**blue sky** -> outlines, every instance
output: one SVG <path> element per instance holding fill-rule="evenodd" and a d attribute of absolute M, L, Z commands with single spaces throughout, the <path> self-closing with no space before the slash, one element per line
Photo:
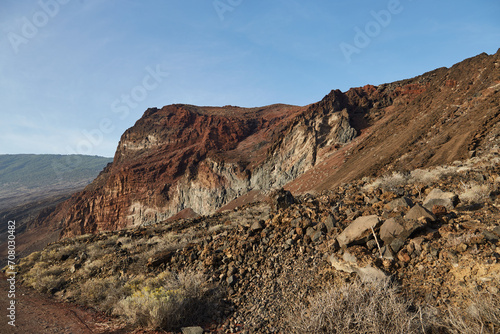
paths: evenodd
<path fill-rule="evenodd" d="M 346 90 L 352 87 L 390 82 L 415 76 L 442 66 L 448 66 L 482 52 L 495 53 L 500 46 L 500 1 L 356 0 L 337 1 L 327 0 L 166 0 L 162 1 L 116 0 L 1 0 L 0 12 L 0 154 L 29 153 L 85 154 L 113 156 L 121 134 L 138 120 L 146 108 L 173 104 L 261 106 L 276 103 L 304 105 L 318 101 L 332 89 Z"/>

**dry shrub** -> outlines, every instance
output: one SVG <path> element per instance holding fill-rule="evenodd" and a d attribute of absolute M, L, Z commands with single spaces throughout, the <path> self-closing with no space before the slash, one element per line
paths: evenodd
<path fill-rule="evenodd" d="M 111 315 L 114 305 L 123 297 L 124 293 L 123 284 L 125 283 L 115 275 L 110 277 L 102 278 L 94 278 L 86 281 L 81 286 L 76 297 L 79 302 L 88 305 L 95 307 Z"/>
<path fill-rule="evenodd" d="M 107 250 L 96 244 L 92 244 L 87 247 L 86 251 L 88 258 L 89 261 L 93 261 L 99 259 L 105 255 L 107 254 Z"/>
<path fill-rule="evenodd" d="M 369 333 L 423 333 L 428 329 L 427 318 L 421 311 L 410 312 L 411 304 L 399 295 L 396 287 L 389 283 L 379 282 L 360 283 L 356 281 L 352 283 L 343 285 L 337 288 L 331 288 L 317 295 L 311 299 L 308 307 L 296 310 L 288 316 L 288 321 L 291 332 L 303 334 L 308 333 L 314 334 L 323 333 L 348 334 Z"/>
<path fill-rule="evenodd" d="M 82 270 L 80 274 L 84 276 L 85 277 L 90 277 L 94 276 L 100 272 L 104 267 L 105 269 L 105 264 L 104 260 L 100 259 L 92 261 L 91 260 L 87 261 Z"/>
<path fill-rule="evenodd" d="M 485 184 L 482 185 L 474 183 L 466 184 L 462 185 L 463 190 L 459 197 L 461 202 L 468 204 L 472 204 L 479 203 L 483 202 L 489 199 L 489 195 L 491 191 L 490 186 Z"/>
<path fill-rule="evenodd" d="M 24 278 L 24 283 L 29 286 L 40 292 L 45 293 L 52 293 L 59 290 L 66 282 L 59 276 L 64 272 L 64 268 L 58 265 L 49 266 L 46 262 L 37 262 L 26 274 Z"/>
<path fill-rule="evenodd" d="M 214 305 L 218 294 L 207 285 L 202 275 L 190 272 L 174 275 L 170 275 L 169 279 L 164 279 L 163 285 L 159 287 L 152 287 L 152 282 L 136 291 L 132 295 L 125 298 L 120 301 L 115 308 L 114 313 L 122 316 L 135 326 L 152 328 L 177 329 L 182 326 L 196 325 L 206 320 L 210 315 L 211 311 L 215 309 Z"/>
<path fill-rule="evenodd" d="M 418 183 L 427 185 L 431 185 L 432 183 L 436 182 L 443 177 L 446 173 L 446 169 L 444 168 L 436 168 L 434 169 L 416 169 L 412 171 L 411 170 L 410 176 L 411 174 L 410 182 L 413 183 Z"/>
<path fill-rule="evenodd" d="M 393 190 L 404 186 L 408 184 L 408 180 L 409 176 L 403 173 L 398 172 L 394 172 L 389 175 L 385 175 L 376 179 L 371 183 L 364 186 L 363 189 L 367 191 L 374 189 L 379 188 L 387 190 Z"/>
<path fill-rule="evenodd" d="M 488 292 L 469 291 L 465 297 L 466 300 L 464 305 L 469 305 L 465 308 L 449 307 L 444 318 L 440 324 L 451 334 L 475 334 L 479 333 L 486 334 L 491 334 L 500 333 L 500 296 Z"/>
<path fill-rule="evenodd" d="M 115 287 L 113 283 L 113 279 L 108 278 L 104 279 L 94 278 L 86 281 L 82 285 L 82 298 L 85 303 L 91 305 L 97 305 L 104 301 L 109 293 Z"/>
<path fill-rule="evenodd" d="M 39 260 L 42 252 L 38 251 L 39 252 L 34 252 L 30 254 L 24 258 L 19 261 L 19 270 L 23 272 L 34 266 Z"/>

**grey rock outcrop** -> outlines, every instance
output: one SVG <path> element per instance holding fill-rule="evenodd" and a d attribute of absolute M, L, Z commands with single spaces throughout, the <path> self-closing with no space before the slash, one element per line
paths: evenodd
<path fill-rule="evenodd" d="M 401 197 L 392 201 L 385 205 L 385 209 L 388 209 L 386 210 L 391 211 L 403 208 L 410 208 L 414 205 L 412 201 L 412 200 L 406 197 Z"/>
<path fill-rule="evenodd" d="M 372 281 L 384 281 L 388 279 L 388 276 L 380 269 L 370 264 L 366 264 L 363 266 L 358 264 L 358 260 L 355 256 L 348 252 L 345 252 L 341 259 L 334 255 L 329 256 L 328 260 L 331 264 L 336 270 L 345 272 L 350 273 L 356 273 L 360 278 L 363 282 Z"/>
<path fill-rule="evenodd" d="M 337 238 L 337 240 L 340 246 L 343 247 L 356 242 L 361 242 L 365 239 L 372 233 L 371 229 L 376 227 L 380 222 L 380 218 L 374 214 L 369 216 L 363 216 L 358 218 L 351 223 Z"/>
<path fill-rule="evenodd" d="M 419 204 L 416 204 L 411 208 L 405 216 L 404 218 L 407 220 L 419 220 L 420 218 L 424 218 L 429 220 L 431 221 L 435 221 L 436 217 L 428 210 L 424 207 Z"/>
<path fill-rule="evenodd" d="M 458 196 L 451 192 L 443 192 L 442 190 L 435 188 L 428 194 L 423 203 L 423 206 L 429 210 L 431 210 L 434 205 L 440 205 L 444 207 L 449 210 L 453 209 L 458 203 Z"/>
<path fill-rule="evenodd" d="M 393 240 L 398 239 L 404 242 L 414 231 L 424 226 L 420 221 L 412 219 L 410 220 L 404 220 L 400 218 L 390 218 L 384 222 L 380 228 L 380 238 L 386 245 L 390 245 L 393 241 Z"/>

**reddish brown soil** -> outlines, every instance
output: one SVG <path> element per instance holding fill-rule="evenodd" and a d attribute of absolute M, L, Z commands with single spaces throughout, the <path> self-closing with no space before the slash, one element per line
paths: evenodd
<path fill-rule="evenodd" d="M 3 273 L 0 277 L 0 302 L 2 313 L 2 319 L 1 332 L 7 334 L 13 333 L 20 334 L 37 334 L 54 333 L 61 334 L 66 333 L 83 334 L 126 333 L 122 325 L 115 323 L 103 315 L 91 310 L 67 303 L 59 302 L 17 284 L 16 289 L 16 313 L 15 328 L 7 324 L 8 320 L 6 310 L 10 301 L 7 294 L 9 286 Z"/>

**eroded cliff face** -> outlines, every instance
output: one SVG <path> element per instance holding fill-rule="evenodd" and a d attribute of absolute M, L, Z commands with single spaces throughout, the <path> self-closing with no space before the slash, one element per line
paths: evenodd
<path fill-rule="evenodd" d="M 422 152 L 432 151 L 438 153 L 440 147 L 446 148 L 448 142 L 457 143 L 455 153 L 447 155 L 446 160 L 465 157 L 472 148 L 479 145 L 482 137 L 469 134 L 446 132 L 445 136 L 440 134 L 450 122 L 441 117 L 444 111 L 456 120 L 465 105 L 472 104 L 480 111 L 498 107 L 498 53 L 492 56 L 481 55 L 448 69 L 442 68 L 415 78 L 375 87 L 370 85 L 351 89 L 347 92 L 333 91 L 321 101 L 305 107 L 274 105 L 260 108 L 218 107 L 199 107 L 187 105 L 177 105 L 148 109 L 140 120 L 122 136 L 112 164 L 105 169 L 97 179 L 82 192 L 74 196 L 48 219 L 62 221 L 64 225 L 63 237 L 106 230 L 110 230 L 164 220 L 187 208 L 199 214 L 211 213 L 251 190 L 265 191 L 285 185 L 293 191 L 321 190 L 332 184 L 382 170 L 383 166 L 404 167 L 403 162 L 413 168 L 442 162 L 442 158 L 422 157 Z M 498 112 L 487 119 L 496 122 Z M 427 133 L 437 133 L 432 138 L 423 136 Z M 419 132 L 413 132 L 417 120 Z"/>
<path fill-rule="evenodd" d="M 327 96 L 324 101 L 305 107 L 278 105 L 250 109 L 228 106 L 220 108 L 183 105 L 173 105 L 158 109 L 148 109 L 140 120 L 122 136 L 115 155 L 113 164 L 106 168 L 97 179 L 82 192 L 74 196 L 65 207 L 63 237 L 106 230 L 111 230 L 163 220 L 185 209 L 189 208 L 200 214 L 211 213 L 236 198 L 254 189 L 265 191 L 284 185 L 314 166 L 318 160 L 318 151 L 326 147 L 338 147 L 351 141 L 357 135 L 357 130 L 351 126 L 347 99 L 343 93 L 336 91 Z"/>

